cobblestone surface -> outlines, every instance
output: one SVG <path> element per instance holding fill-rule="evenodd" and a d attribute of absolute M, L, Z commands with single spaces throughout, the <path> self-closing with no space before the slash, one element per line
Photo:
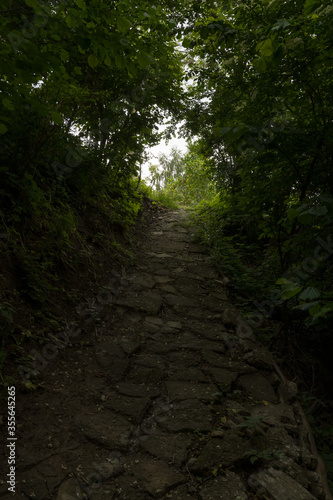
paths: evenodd
<path fill-rule="evenodd" d="M 306 432 L 293 399 L 280 396 L 287 390 L 274 373 L 271 355 L 256 342 L 253 332 L 233 305 L 229 303 L 223 280 L 209 264 L 209 258 L 202 246 L 193 242 L 185 211 L 166 212 L 159 217 L 146 242 L 138 251 L 137 264 L 126 272 L 114 300 L 105 305 L 105 328 L 99 330 L 99 335 L 81 348 L 72 348 L 72 367 L 76 366 L 76 373 L 59 364 L 54 373 L 54 384 L 47 386 L 38 398 L 38 405 L 48 405 L 48 391 L 58 389 L 58 403 L 50 408 L 46 421 L 38 422 L 38 406 L 31 396 L 30 402 L 31 440 L 19 449 L 17 498 L 68 500 L 81 499 L 168 499 L 237 500 L 256 499 L 289 500 L 326 499 L 316 471 L 317 460 L 312 454 Z M 34 425 L 45 427 L 43 444 L 34 440 Z M 78 388 L 75 398 L 70 401 L 66 395 L 66 383 Z M 13 498 L 3 490 L 4 498 Z"/>

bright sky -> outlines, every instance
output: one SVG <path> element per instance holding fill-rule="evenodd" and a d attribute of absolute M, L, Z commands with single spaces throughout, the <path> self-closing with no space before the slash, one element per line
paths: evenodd
<path fill-rule="evenodd" d="M 150 160 L 144 164 L 143 163 L 142 170 L 142 178 L 144 179 L 149 176 L 149 170 L 148 168 L 150 164 L 158 163 L 158 156 L 163 153 L 167 154 L 175 147 L 181 151 L 181 152 L 185 153 L 187 148 L 186 141 L 185 139 L 178 137 L 176 132 L 176 137 L 171 139 L 167 144 L 165 140 L 163 140 L 157 145 L 151 148 L 147 151 L 150 156 Z M 159 125 L 159 132 L 162 132 L 167 127 L 164 125 Z"/>

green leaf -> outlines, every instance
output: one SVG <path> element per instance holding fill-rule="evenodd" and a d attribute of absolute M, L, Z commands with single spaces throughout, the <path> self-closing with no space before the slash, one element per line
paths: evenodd
<path fill-rule="evenodd" d="M 90 54 L 88 58 L 88 64 L 93 68 L 97 67 L 99 62 L 96 56 L 94 55 L 96 54 Z"/>
<path fill-rule="evenodd" d="M 108 54 L 105 56 L 104 63 L 106 66 L 110 66 L 111 64 L 111 60 L 109 54 Z"/>
<path fill-rule="evenodd" d="M 281 278 L 277 280 L 276 283 L 276 284 L 281 285 L 291 284 L 291 282 L 285 278 Z"/>
<path fill-rule="evenodd" d="M 8 130 L 8 129 L 4 124 L 0 123 L 0 133 L 1 135 L 5 134 Z"/>
<path fill-rule="evenodd" d="M 137 69 L 135 65 L 130 61 L 128 61 L 127 63 L 126 61 L 126 66 L 128 73 L 128 75 L 131 77 L 129 78 L 133 78 L 137 76 Z"/>
<path fill-rule="evenodd" d="M 262 44 L 260 46 L 259 50 L 261 54 L 265 57 L 269 57 L 270 56 L 274 53 L 274 49 L 273 44 L 271 39 L 269 38 Z"/>
<path fill-rule="evenodd" d="M 317 216 L 321 216 L 327 214 L 328 211 L 326 207 L 322 206 L 314 206 L 316 207 L 312 207 L 306 212 L 309 214 Z"/>
<path fill-rule="evenodd" d="M 317 304 L 313 305 L 310 309 L 309 307 L 309 312 L 311 316 L 315 316 L 318 317 L 318 313 L 320 316 L 320 313 L 323 309 L 318 301 Z M 325 315 L 325 312 L 324 313 Z"/>
<path fill-rule="evenodd" d="M 310 313 L 314 318 L 315 319 L 322 317 L 324 317 L 333 312 L 333 303 L 326 303 L 321 307 L 320 305 L 315 307 L 315 308 L 310 309 Z"/>
<path fill-rule="evenodd" d="M 305 14 L 309 14 L 321 6 L 322 2 L 319 0 L 306 0 L 304 7 L 304 12 Z"/>
<path fill-rule="evenodd" d="M 25 0 L 25 3 L 29 6 L 33 8 L 35 10 L 40 10 L 40 8 L 39 4 L 37 0 Z"/>
<path fill-rule="evenodd" d="M 141 51 L 138 55 L 138 63 L 140 67 L 144 69 L 145 68 L 150 65 L 151 65 L 154 60 L 150 55 L 143 51 Z"/>
<path fill-rule="evenodd" d="M 117 25 L 118 29 L 120 32 L 125 33 L 132 27 L 132 23 L 127 19 L 123 17 L 118 17 L 117 21 Z"/>
<path fill-rule="evenodd" d="M 313 217 L 308 211 L 306 212 L 301 213 L 298 219 L 301 224 L 306 226 L 307 225 L 311 225 L 313 221 Z"/>
<path fill-rule="evenodd" d="M 191 48 L 192 46 L 192 42 L 188 39 L 185 38 L 182 42 L 182 46 L 185 48 Z"/>
<path fill-rule="evenodd" d="M 55 124 L 60 125 L 62 125 L 63 121 L 62 117 L 60 113 L 54 110 L 53 109 L 50 113 Z"/>
<path fill-rule="evenodd" d="M 86 10 L 86 5 L 84 0 L 75 0 L 75 2 L 79 8 L 83 9 L 81 10 Z"/>
<path fill-rule="evenodd" d="M 125 38 L 121 38 L 119 41 L 122 45 L 127 46 L 131 45 L 130 44 L 130 41 L 129 40 Z"/>
<path fill-rule="evenodd" d="M 121 69 L 123 69 L 126 65 L 124 58 L 118 55 L 116 55 L 115 58 L 115 62 L 117 67 Z"/>
<path fill-rule="evenodd" d="M 0 312 L 3 318 L 10 322 L 13 322 L 13 317 L 12 312 L 7 309 L 2 309 L 1 307 Z"/>
<path fill-rule="evenodd" d="M 74 17 L 69 14 L 66 17 L 66 24 L 71 28 L 76 27 L 76 22 L 74 18 Z"/>
<path fill-rule="evenodd" d="M 281 298 L 285 300 L 287 300 L 293 297 L 299 293 L 302 289 L 302 287 L 298 286 L 298 287 L 290 289 L 287 290 L 283 292 Z"/>
<path fill-rule="evenodd" d="M 267 64 L 264 58 L 258 58 L 253 61 L 253 65 L 255 69 L 261 73 L 265 72 L 267 69 Z"/>
<path fill-rule="evenodd" d="M 277 30 L 281 28 L 283 28 L 283 29 L 289 26 L 290 26 L 290 22 L 284 19 L 280 19 L 272 29 L 273 30 Z"/>
<path fill-rule="evenodd" d="M 320 292 L 317 288 L 313 287 L 308 287 L 299 295 L 299 299 L 304 300 L 312 300 L 317 298 L 320 297 Z"/>
<path fill-rule="evenodd" d="M 11 100 L 7 98 L 3 98 L 2 100 L 4 107 L 11 111 L 13 111 L 15 108 Z"/>
<path fill-rule="evenodd" d="M 60 49 L 60 57 L 62 61 L 67 62 L 69 59 L 69 55 L 68 51 L 67 51 L 64 49 Z"/>
<path fill-rule="evenodd" d="M 298 215 L 298 214 L 297 210 L 293 207 L 287 211 L 287 217 L 290 222 L 294 222 L 294 221 Z"/>
<path fill-rule="evenodd" d="M 308 310 L 316 306 L 320 303 L 317 301 L 313 301 L 315 302 L 310 302 L 301 304 L 294 307 L 293 309 L 298 310 Z"/>

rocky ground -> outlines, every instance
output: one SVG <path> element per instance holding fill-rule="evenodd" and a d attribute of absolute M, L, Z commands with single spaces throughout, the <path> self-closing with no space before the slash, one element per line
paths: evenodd
<path fill-rule="evenodd" d="M 116 499 L 131 500 L 165 499 L 238 500 L 253 499 L 294 500 L 328 499 L 317 471 L 318 461 L 300 408 L 295 398 L 297 387 L 279 376 L 271 356 L 256 340 L 254 334 L 228 299 L 224 280 L 209 264 L 205 248 L 193 242 L 185 211 L 170 211 L 157 216 L 139 250 L 135 265 L 122 272 L 115 272 L 111 282 L 77 311 L 86 327 L 78 330 L 74 325 L 36 352 L 36 367 L 45 380 L 40 389 L 20 394 L 17 400 L 17 462 L 15 495 L 8 492 L 5 477 L 0 488 L 2 498 L 74 500 L 79 499 L 102 500 Z M 1 433 L 6 434 L 4 414 Z M 2 470 L 8 470 L 5 454 Z"/>

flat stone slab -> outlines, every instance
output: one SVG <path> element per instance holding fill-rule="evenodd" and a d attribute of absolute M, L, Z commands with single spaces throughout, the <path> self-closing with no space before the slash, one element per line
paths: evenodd
<path fill-rule="evenodd" d="M 195 274 L 191 272 L 186 271 L 182 270 L 184 271 L 177 273 L 182 277 L 183 277 L 187 279 L 196 280 L 201 282 L 205 282 L 206 280 L 207 279 L 199 275 Z"/>
<path fill-rule="evenodd" d="M 142 449 L 154 457 L 161 459 L 178 467 L 181 467 L 185 461 L 186 461 L 189 447 L 192 441 L 188 436 L 177 433 L 173 435 L 162 431 L 163 430 L 158 430 L 148 435 L 142 436 L 139 438 L 139 442 Z"/>
<path fill-rule="evenodd" d="M 191 468 L 191 472 L 195 473 L 199 473 L 207 471 L 211 472 L 215 467 L 227 467 L 236 463 L 245 458 L 246 454 L 250 448 L 249 442 L 241 438 L 232 431 L 226 431 L 222 438 L 211 438 L 203 449 L 197 460 Z"/>
<path fill-rule="evenodd" d="M 163 253 L 146 252 L 148 256 L 154 257 L 159 259 L 174 258 L 174 256 L 169 254 Z"/>
<path fill-rule="evenodd" d="M 161 427 L 169 432 L 181 432 L 194 431 L 198 430 L 202 432 L 209 432 L 212 427 L 212 415 L 209 407 L 202 402 L 197 400 L 187 400 L 180 403 L 174 404 L 163 414 L 163 413 L 156 419 L 160 427 Z"/>
<path fill-rule="evenodd" d="M 70 478 L 70 479 L 64 482 L 60 487 L 58 491 L 57 498 L 57 500 L 78 499 L 83 499 L 83 492 L 75 478 Z"/>
<path fill-rule="evenodd" d="M 143 292 L 138 294 L 137 292 L 126 292 L 119 297 L 115 300 L 116 305 L 132 309 L 139 311 L 144 312 L 150 315 L 157 315 L 163 303 L 163 299 L 161 295 L 155 292 Z"/>
<path fill-rule="evenodd" d="M 192 243 L 187 247 L 187 251 L 191 253 L 198 253 L 207 254 L 207 247 L 204 247 L 204 246 Z"/>
<path fill-rule="evenodd" d="M 139 356 L 135 358 L 135 362 L 136 364 L 151 368 L 156 368 L 157 370 L 166 368 L 165 367 L 165 360 L 164 360 L 158 355 L 145 353 L 145 354 Z"/>
<path fill-rule="evenodd" d="M 154 385 L 162 380 L 164 376 L 163 372 L 163 368 L 154 367 L 150 367 L 136 364 L 132 366 L 132 367 L 128 372 L 126 377 L 128 381 L 134 382 L 140 384 Z"/>
<path fill-rule="evenodd" d="M 216 278 L 217 276 L 217 271 L 214 269 L 207 266 L 197 266 L 193 265 L 190 267 L 190 271 L 192 274 L 200 276 L 202 278 Z"/>
<path fill-rule="evenodd" d="M 101 357 L 106 356 L 104 357 L 108 357 L 108 356 L 112 358 L 117 357 L 123 358 L 124 357 L 124 353 L 121 348 L 117 342 L 108 341 L 104 341 L 97 344 L 95 348 L 95 352 L 97 356 Z"/>
<path fill-rule="evenodd" d="M 191 307 L 198 307 L 198 303 L 195 299 L 191 298 L 188 298 L 180 295 L 166 294 L 165 296 L 165 300 L 167 304 L 172 306 Z"/>
<path fill-rule="evenodd" d="M 156 280 L 149 275 L 144 275 L 142 276 L 131 276 L 129 279 L 130 282 L 141 287 L 149 288 L 150 289 L 154 287 L 156 283 Z"/>
<path fill-rule="evenodd" d="M 118 343 L 125 355 L 129 356 L 133 354 L 139 350 L 141 346 L 140 342 L 137 342 L 128 338 L 122 337 L 118 339 Z"/>
<path fill-rule="evenodd" d="M 115 387 L 118 393 L 128 396 L 140 398 L 144 398 L 149 397 L 150 399 L 155 398 L 160 395 L 161 389 L 158 387 L 149 386 L 144 384 L 138 384 L 127 382 L 119 382 Z"/>
<path fill-rule="evenodd" d="M 166 324 L 166 326 L 171 328 L 180 330 L 182 327 L 182 323 L 178 321 L 167 321 Z"/>
<path fill-rule="evenodd" d="M 190 236 L 185 234 L 185 233 L 168 232 L 164 232 L 164 235 L 167 240 L 170 240 L 187 242 L 191 241 L 191 237 Z"/>
<path fill-rule="evenodd" d="M 168 393 L 171 400 L 173 401 L 189 399 L 197 399 L 208 402 L 216 399 L 218 393 L 218 389 L 215 385 L 211 384 L 199 383 L 201 384 L 186 382 L 171 381 L 166 383 Z"/>
<path fill-rule="evenodd" d="M 174 472 L 166 463 L 160 460 L 144 459 L 140 459 L 139 462 L 130 467 L 130 471 L 142 489 L 151 495 L 155 498 L 159 498 L 165 495 L 167 492 L 186 481 L 186 477 L 179 473 Z"/>
<path fill-rule="evenodd" d="M 197 334 L 201 337 L 213 341 L 219 341 L 225 343 L 227 335 L 224 325 L 219 325 L 212 323 L 208 322 L 204 324 L 198 323 L 193 323 L 188 325 L 188 328 L 193 332 Z"/>
<path fill-rule="evenodd" d="M 155 333 L 159 331 L 162 327 L 163 325 L 163 321 L 161 318 L 157 317 L 146 317 L 144 323 L 144 330 L 149 332 L 151 333 Z"/>
<path fill-rule="evenodd" d="M 169 353 L 180 348 L 170 336 L 168 337 L 164 334 L 160 336 L 157 334 L 150 340 L 146 340 L 146 350 L 151 353 L 162 354 Z"/>
<path fill-rule="evenodd" d="M 223 392 L 230 392 L 232 383 L 238 378 L 238 374 L 239 373 L 220 368 L 210 367 L 206 370 L 210 373 L 214 380 L 218 385 L 219 389 Z"/>
<path fill-rule="evenodd" d="M 171 381 L 183 381 L 198 382 L 209 383 L 210 381 L 208 377 L 204 375 L 202 371 L 198 368 L 186 368 L 179 366 L 175 366 L 173 367 L 169 367 L 168 374 L 168 379 Z"/>
<path fill-rule="evenodd" d="M 249 375 L 244 375 L 239 378 L 239 382 L 242 388 L 246 390 L 251 396 L 260 401 L 262 400 L 267 401 L 274 403 L 278 401 L 275 393 L 268 379 L 259 374 L 251 374 Z"/>
<path fill-rule="evenodd" d="M 200 351 L 201 352 L 204 350 L 208 350 L 216 352 L 221 354 L 225 352 L 225 348 L 223 343 L 221 342 L 211 342 L 206 340 L 196 339 L 187 341 L 185 337 L 184 341 L 181 341 L 180 344 L 183 349 L 188 350 Z"/>
<path fill-rule="evenodd" d="M 90 440 L 106 448 L 113 450 L 126 450 L 128 446 L 132 430 L 132 425 L 128 420 L 118 414 L 108 411 L 104 413 L 96 413 L 93 417 L 90 415 L 82 415 L 78 416 L 74 419 L 74 423 L 77 429 L 81 431 L 84 436 Z"/>
<path fill-rule="evenodd" d="M 167 276 L 155 275 L 154 278 L 155 279 L 157 283 L 162 284 L 166 284 L 174 281 L 174 279 Z"/>
<path fill-rule="evenodd" d="M 199 367 L 201 363 L 200 362 L 200 352 L 196 351 L 187 352 L 185 356 L 183 351 L 177 350 L 179 351 L 174 351 L 170 353 L 169 353 L 167 357 L 170 362 L 170 363 L 178 365 L 179 368 L 182 367 L 184 368 Z"/>
<path fill-rule="evenodd" d="M 202 354 L 203 361 L 209 365 L 237 372 L 238 374 L 256 373 L 257 371 L 255 368 L 239 360 L 235 359 L 231 359 L 211 351 L 205 350 Z"/>
<path fill-rule="evenodd" d="M 156 250 L 162 250 L 165 252 L 178 252 L 184 250 L 185 246 L 181 241 L 175 241 L 177 240 L 171 241 L 165 240 L 161 242 L 156 246 Z"/>
<path fill-rule="evenodd" d="M 155 325 L 160 327 L 161 326 L 164 324 L 163 320 L 160 318 L 152 316 L 149 316 L 145 317 L 145 323 Z"/>
<path fill-rule="evenodd" d="M 100 354 L 96 355 L 96 359 L 101 368 L 108 374 L 109 378 L 113 381 L 117 381 L 122 380 L 129 367 L 130 363 L 128 359 L 121 359 L 114 357 L 111 355 Z"/>
<path fill-rule="evenodd" d="M 212 296 L 210 297 L 204 297 L 203 302 L 203 306 L 204 306 L 210 310 L 210 311 L 215 312 L 223 313 L 226 307 L 226 302 L 222 300 Z"/>
<path fill-rule="evenodd" d="M 177 291 L 175 287 L 171 285 L 165 284 L 167 285 L 163 285 L 162 284 L 161 289 L 163 292 L 167 292 L 169 294 L 177 294 Z"/>
<path fill-rule="evenodd" d="M 270 370 L 272 370 L 273 366 L 273 360 L 272 356 L 269 352 L 269 351 L 255 347 L 255 349 L 244 356 L 244 359 L 250 364 L 254 366 L 259 369 Z"/>
<path fill-rule="evenodd" d="M 130 421 L 136 424 L 140 424 L 148 411 L 151 403 L 151 398 L 147 397 L 131 397 L 123 395 L 112 395 L 109 399 L 104 402 L 104 407 L 128 417 Z"/>
<path fill-rule="evenodd" d="M 245 487 L 239 476 L 234 473 L 230 471 L 226 471 L 222 476 L 220 476 L 207 485 L 202 488 L 199 495 L 202 500 L 246 500 L 249 498 L 246 491 Z"/>
<path fill-rule="evenodd" d="M 198 283 L 194 282 L 192 286 L 187 285 L 185 286 L 180 283 L 182 279 L 178 277 L 176 284 L 177 287 L 181 295 L 191 298 L 192 297 L 198 297 L 202 298 L 203 294 L 203 290 L 200 287 Z"/>
<path fill-rule="evenodd" d="M 263 495 L 270 500 L 317 500 L 312 494 L 284 472 L 271 468 L 260 471 L 250 476 L 248 480 L 248 483 L 253 490 L 259 495 Z"/>
<path fill-rule="evenodd" d="M 255 406 L 250 410 L 253 415 L 262 417 L 262 422 L 270 426 L 277 426 L 282 424 L 291 425 L 296 425 L 295 417 L 292 406 L 283 403 L 275 404 L 270 403 L 266 405 L 259 405 Z"/>

